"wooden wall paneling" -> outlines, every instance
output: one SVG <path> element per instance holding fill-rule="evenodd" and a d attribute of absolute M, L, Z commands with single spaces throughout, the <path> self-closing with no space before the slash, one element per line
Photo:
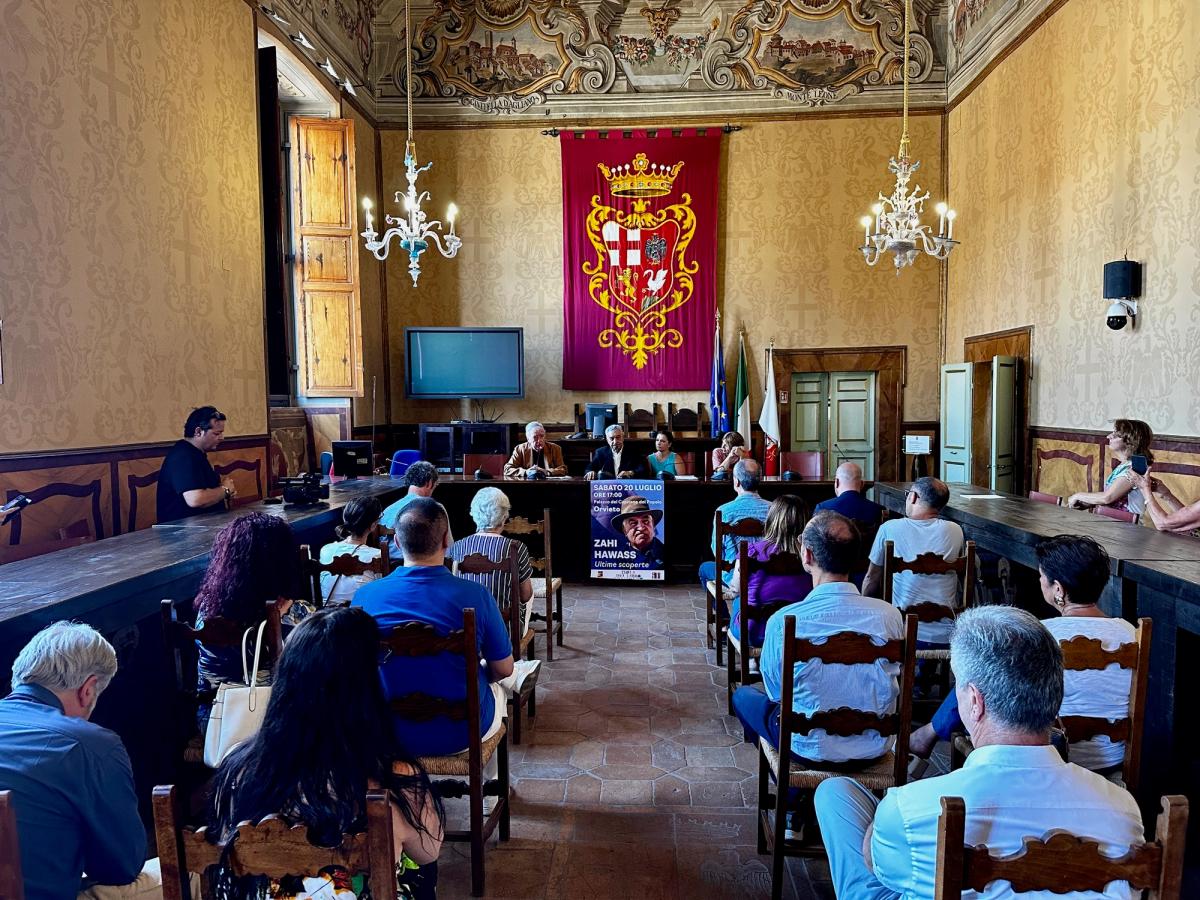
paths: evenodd
<path fill-rule="evenodd" d="M 351 409 L 348 402 L 341 406 L 324 405 L 303 407 L 309 426 L 309 440 L 312 465 L 311 471 L 318 471 L 320 454 L 331 449 L 332 442 L 336 440 L 349 440 L 352 434 Z"/>
<path fill-rule="evenodd" d="M 58 531 L 84 521 L 92 538 L 100 539 L 113 534 L 111 470 L 107 462 L 96 462 L 91 464 L 58 466 L 0 474 L 0 502 L 7 502 L 22 493 L 34 502 L 4 528 L 7 534 L 0 535 L 0 542 L 10 545 L 46 543 L 60 540 Z"/>
<path fill-rule="evenodd" d="M 117 461 L 117 491 L 122 511 L 123 530 L 129 532 L 152 526 L 156 520 L 156 500 L 158 475 L 161 468 L 163 457 L 157 456 Z"/>
<path fill-rule="evenodd" d="M 267 482 L 267 449 L 263 446 L 230 450 L 221 449 L 209 454 L 209 460 L 219 477 L 231 477 L 234 482 L 237 495 L 235 502 L 239 505 L 266 497 L 265 487 Z"/>

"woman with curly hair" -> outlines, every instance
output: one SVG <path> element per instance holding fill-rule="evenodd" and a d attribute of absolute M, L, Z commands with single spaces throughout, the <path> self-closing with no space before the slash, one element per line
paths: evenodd
<path fill-rule="evenodd" d="M 434 898 L 438 859 L 443 839 L 443 810 L 424 771 L 397 739 L 377 667 L 380 632 L 374 618 L 360 608 L 328 608 L 308 616 L 292 633 L 276 669 L 274 683 L 262 726 L 254 737 L 234 749 L 215 772 L 208 815 L 210 840 L 223 842 L 235 837 L 238 824 L 278 813 L 294 824 L 307 824 L 309 841 L 320 846 L 338 846 L 344 834 L 365 830 L 367 791 L 379 786 L 390 790 L 397 868 L 397 898 Z M 225 897 L 357 897 L 363 893 L 362 879 L 333 866 L 314 878 L 284 878 L 274 885 L 264 878 L 238 877 L 220 866 L 209 874 L 216 881 L 214 895 Z"/>
<path fill-rule="evenodd" d="M 1082 509 L 1097 506 L 1114 506 L 1138 515 L 1145 511 L 1145 501 L 1140 491 L 1135 489 L 1134 475 L 1131 464 L 1131 457 L 1135 455 L 1144 456 L 1148 462 L 1153 462 L 1153 455 L 1150 449 L 1153 433 L 1149 425 L 1143 421 L 1130 419 L 1115 419 L 1113 431 L 1107 436 L 1107 445 L 1111 455 L 1118 463 L 1106 480 L 1102 491 L 1076 493 L 1067 498 L 1066 506 Z"/>

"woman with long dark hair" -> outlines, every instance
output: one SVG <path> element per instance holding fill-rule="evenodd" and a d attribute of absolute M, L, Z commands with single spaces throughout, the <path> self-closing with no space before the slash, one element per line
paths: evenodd
<path fill-rule="evenodd" d="M 309 840 L 324 847 L 341 844 L 342 835 L 365 829 L 367 790 L 377 784 L 391 791 L 400 897 L 433 898 L 443 833 L 443 811 L 425 772 L 397 740 L 378 672 L 379 629 L 374 619 L 361 608 L 329 608 L 308 616 L 292 633 L 277 666 L 271 696 L 261 728 L 256 736 L 233 750 L 215 774 L 210 801 L 209 828 L 214 841 L 230 838 L 240 822 L 279 813 L 295 823 L 307 824 Z M 232 896 L 262 896 L 263 885 L 254 879 L 236 879 L 223 870 L 215 876 L 224 881 L 224 892 Z M 320 878 L 279 886 L 289 896 L 305 896 L 328 882 Z M 323 872 L 336 886 L 349 884 L 344 872 Z M 396 767 L 407 774 L 393 774 Z"/>

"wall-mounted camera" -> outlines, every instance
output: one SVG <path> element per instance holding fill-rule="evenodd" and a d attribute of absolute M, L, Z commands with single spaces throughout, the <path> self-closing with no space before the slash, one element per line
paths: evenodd
<path fill-rule="evenodd" d="M 1142 265 L 1135 261 L 1126 259 L 1105 263 L 1103 282 L 1105 299 L 1113 301 L 1108 307 L 1106 315 L 1106 324 L 1109 329 L 1121 331 L 1131 320 L 1135 325 L 1138 312 L 1137 298 L 1141 296 L 1142 284 Z"/>

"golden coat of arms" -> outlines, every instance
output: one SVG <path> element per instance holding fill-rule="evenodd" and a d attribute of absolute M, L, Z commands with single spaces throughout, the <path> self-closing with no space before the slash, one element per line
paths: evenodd
<path fill-rule="evenodd" d="M 688 302 L 693 293 L 693 278 L 700 265 L 685 258 L 697 225 L 689 194 L 684 193 L 680 202 L 652 209 L 650 200 L 669 195 L 684 162 L 669 165 L 650 162 L 645 153 L 638 153 L 630 163 L 615 166 L 597 165 L 608 183 L 611 197 L 632 198 L 632 211 L 623 211 L 601 202 L 600 195 L 593 195 L 585 229 L 597 256 L 595 262 L 583 262 L 582 271 L 589 278 L 588 291 L 593 301 L 613 315 L 612 325 L 599 333 L 596 340 L 602 348 L 619 347 L 639 371 L 645 367 L 651 355 L 665 348 L 678 348 L 684 343 L 680 330 L 669 326 L 668 315 Z"/>

